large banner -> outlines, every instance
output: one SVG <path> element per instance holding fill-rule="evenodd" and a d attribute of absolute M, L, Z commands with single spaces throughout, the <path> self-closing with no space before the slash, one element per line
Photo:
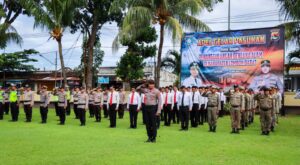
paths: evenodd
<path fill-rule="evenodd" d="M 252 89 L 257 92 L 262 86 L 271 87 L 278 87 L 282 93 L 283 91 L 284 56 L 284 27 L 275 27 L 273 28 L 256 29 L 246 30 L 241 30 L 214 32 L 204 32 L 186 33 L 182 41 L 181 53 L 182 57 L 181 62 L 181 85 L 188 86 L 194 86 L 215 85 L 224 88 L 229 88 L 236 84 Z"/>

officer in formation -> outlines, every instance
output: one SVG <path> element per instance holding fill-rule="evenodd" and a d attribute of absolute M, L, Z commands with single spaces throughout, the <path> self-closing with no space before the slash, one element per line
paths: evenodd
<path fill-rule="evenodd" d="M 263 94 L 259 94 L 255 95 L 255 99 L 258 101 L 258 105 L 260 113 L 260 118 L 262 135 L 269 135 L 272 123 L 272 117 L 274 113 L 274 106 L 275 104 L 274 99 L 271 95 L 270 93 L 271 89 L 267 87 L 263 87 L 262 89 L 264 92 Z"/>
<path fill-rule="evenodd" d="M 7 88 L 4 92 L 3 96 L 4 102 L 4 108 L 3 106 L 5 114 L 8 115 L 9 113 L 10 102 L 9 101 L 9 89 Z"/>
<path fill-rule="evenodd" d="M 44 124 L 47 122 L 48 106 L 50 102 L 50 96 L 47 91 L 47 86 L 42 86 L 40 93 L 39 91 L 40 97 L 40 107 L 41 121 L 42 119 L 41 123 Z"/>
<path fill-rule="evenodd" d="M 24 110 L 26 117 L 26 122 L 31 122 L 32 116 L 32 108 L 34 104 L 34 92 L 32 91 L 30 86 L 26 85 L 26 87 L 25 85 L 26 89 L 24 93 L 23 100 L 24 98 L 23 102 L 24 106 Z"/>
<path fill-rule="evenodd" d="M 71 112 L 70 99 L 71 101 L 71 92 L 68 86 L 66 88 L 66 92 L 65 90 L 67 97 L 67 104 L 66 111 L 66 115 L 69 116 Z"/>
<path fill-rule="evenodd" d="M 188 93 L 187 90 L 185 86 L 182 86 L 181 89 L 181 93 L 179 94 L 177 107 L 179 110 L 180 115 L 181 119 L 181 130 L 183 131 L 187 131 L 189 126 L 189 119 L 190 113 L 192 110 L 193 105 L 192 98 L 192 97 L 189 91 Z"/>
<path fill-rule="evenodd" d="M 141 106 L 142 114 L 143 124 L 145 125 L 146 124 L 145 119 L 146 121 L 145 116 L 146 112 L 145 111 L 145 103 L 144 105 L 145 101 L 145 98 L 146 100 L 145 95 L 145 94 L 140 92 L 140 91 L 139 89 L 141 100 Z"/>
<path fill-rule="evenodd" d="M 3 120 L 4 110 L 4 92 L 2 88 L 2 86 L 0 86 L 0 120 Z"/>
<path fill-rule="evenodd" d="M 58 101 L 58 111 L 60 122 L 59 124 L 62 125 L 66 124 L 65 123 L 66 114 L 67 102 L 67 95 L 63 87 L 60 87 L 58 93 L 57 91 Z"/>
<path fill-rule="evenodd" d="M 207 103 L 207 97 L 205 97 L 205 95 L 206 91 L 204 86 L 201 86 L 199 89 L 200 97 L 201 95 L 200 99 L 201 97 L 200 105 L 200 109 L 198 117 L 199 125 L 203 125 L 206 119 Z"/>
<path fill-rule="evenodd" d="M 92 89 L 88 89 L 87 92 L 88 92 L 89 100 L 89 108 L 88 106 L 89 112 L 89 117 L 92 118 L 94 117 L 94 91 Z"/>
<path fill-rule="evenodd" d="M 86 111 L 87 111 L 89 107 L 88 108 L 89 104 L 89 96 L 86 92 L 85 88 L 83 87 L 81 87 L 81 90 L 79 94 L 78 95 L 78 106 L 77 104 L 78 113 L 80 121 L 80 126 L 85 126 L 86 122 Z"/>
<path fill-rule="evenodd" d="M 282 103 L 281 95 L 277 87 L 272 87 L 270 91 L 270 95 L 272 96 L 274 101 L 274 105 L 273 109 L 274 113 L 273 112 L 272 118 L 271 131 L 274 132 L 275 130 L 275 125 L 279 123 L 278 118 L 279 113 L 281 108 L 281 101 Z"/>
<path fill-rule="evenodd" d="M 220 99 L 220 95 L 216 93 L 217 89 L 216 85 L 211 88 L 211 92 L 208 92 L 207 95 L 207 105 L 208 117 L 209 131 L 212 132 L 216 132 L 217 122 L 217 117 L 218 111 L 220 108 L 220 103 L 221 103 Z"/>
<path fill-rule="evenodd" d="M 120 100 L 118 113 L 118 117 L 119 119 L 123 119 L 124 115 L 124 113 L 126 105 L 126 94 L 123 88 L 120 88 L 119 94 Z"/>
<path fill-rule="evenodd" d="M 200 105 L 202 104 L 201 101 L 201 96 L 198 90 L 198 87 L 197 86 L 193 86 L 192 88 L 191 97 L 192 95 L 192 100 L 193 104 L 192 109 L 190 116 L 191 123 L 191 127 L 197 127 L 199 122 L 198 119 L 199 119 L 198 115 L 200 110 Z"/>
<path fill-rule="evenodd" d="M 144 84 L 138 87 L 138 88 L 145 96 L 144 102 L 145 106 L 145 117 L 146 127 L 148 138 L 146 142 L 150 142 L 154 143 L 156 142 L 157 130 L 156 121 L 158 116 L 159 117 L 160 116 L 162 104 L 162 100 L 161 95 L 158 89 L 155 88 L 155 83 L 153 80 L 149 80 L 147 84 Z"/>
<path fill-rule="evenodd" d="M 96 121 L 94 122 L 101 122 L 101 111 L 103 103 L 103 95 L 101 87 L 97 87 L 95 92 L 94 93 L 94 107 L 95 117 Z"/>
<path fill-rule="evenodd" d="M 9 99 L 11 112 L 12 120 L 10 121 L 14 122 L 18 121 L 19 111 L 19 106 L 18 108 L 20 101 L 19 103 L 20 99 L 18 95 L 16 86 L 13 83 L 11 86 L 11 89 L 9 93 Z"/>
<path fill-rule="evenodd" d="M 78 102 L 80 90 L 79 87 L 75 87 L 75 88 L 72 94 L 73 94 L 73 106 L 75 117 L 75 119 L 79 119 L 78 106 Z"/>
<path fill-rule="evenodd" d="M 108 90 L 109 89 L 105 88 L 103 94 L 103 108 L 104 118 L 108 118 L 108 109 L 106 105 L 107 105 L 108 97 Z"/>
<path fill-rule="evenodd" d="M 241 111 L 244 111 L 244 98 L 243 94 L 239 91 L 240 89 L 238 85 L 234 85 L 234 92 L 229 94 L 229 101 L 231 105 L 231 109 L 230 113 L 231 115 L 231 120 L 232 132 L 230 133 L 239 133 L 241 117 Z"/>
<path fill-rule="evenodd" d="M 170 92 L 168 86 L 167 88 L 166 86 L 165 91 L 162 95 L 163 110 L 164 116 L 164 125 L 166 126 L 170 126 L 171 124 L 171 111 L 173 110 L 174 104 L 173 94 Z"/>
<path fill-rule="evenodd" d="M 116 126 L 116 114 L 119 108 L 120 99 L 119 94 L 115 89 L 114 87 L 110 87 L 110 92 L 108 94 L 108 98 L 107 107 L 109 115 L 110 123 L 110 128 L 115 128 Z"/>
<path fill-rule="evenodd" d="M 179 124 L 180 117 L 179 116 L 179 110 L 177 105 L 178 103 L 178 97 L 180 93 L 181 92 L 177 90 L 179 89 L 175 86 L 174 86 L 172 91 L 173 95 L 173 102 L 174 104 L 171 117 L 172 117 L 173 123 L 174 125 L 175 123 Z"/>
<path fill-rule="evenodd" d="M 53 102 L 55 110 L 56 116 L 60 117 L 59 116 L 59 112 L 58 103 L 58 93 L 59 89 L 56 87 L 54 88 L 53 89 L 52 94 L 53 98 Z"/>
<path fill-rule="evenodd" d="M 128 95 L 127 108 L 129 110 L 130 120 L 130 128 L 135 128 L 133 129 L 137 128 L 137 124 L 138 112 L 140 111 L 141 107 L 141 99 L 140 95 L 136 92 L 135 88 L 131 88 L 131 93 Z"/>

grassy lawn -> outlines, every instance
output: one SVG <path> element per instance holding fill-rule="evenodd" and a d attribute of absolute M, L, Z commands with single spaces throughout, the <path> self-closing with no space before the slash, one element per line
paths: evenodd
<path fill-rule="evenodd" d="M 129 128 L 129 115 L 126 111 L 125 119 L 117 119 L 117 128 L 114 129 L 108 128 L 109 121 L 103 118 L 101 123 L 95 123 L 93 119 L 87 117 L 87 126 L 83 127 L 79 127 L 79 121 L 74 119 L 74 112 L 67 118 L 65 127 L 58 125 L 57 117 L 55 117 L 53 109 L 50 109 L 47 125 L 40 124 L 40 117 L 39 112 L 35 108 L 32 123 L 24 123 L 24 111 L 21 109 L 19 122 L 16 123 L 8 122 L 11 117 L 6 115 L 4 120 L 0 122 L 0 164 L 3 165 L 42 165 L 47 164 L 51 165 L 110 164 L 135 164 L 139 165 L 148 164 L 224 164 L 252 165 L 257 164 L 300 165 L 300 116 L 289 116 L 284 118 L 280 118 L 280 123 L 275 132 L 268 136 L 261 136 L 258 115 L 255 119 L 255 123 L 249 127 L 239 135 L 233 135 L 229 133 L 231 130 L 229 117 L 225 117 L 218 120 L 218 124 L 217 133 L 209 133 L 207 124 L 198 128 L 192 128 L 187 132 L 179 131 L 179 124 L 174 124 L 170 127 L 166 127 L 162 126 L 158 133 L 157 144 L 145 143 L 146 137 L 146 133 L 145 126 L 141 124 L 141 112 L 139 115 L 138 128 L 134 130 Z"/>

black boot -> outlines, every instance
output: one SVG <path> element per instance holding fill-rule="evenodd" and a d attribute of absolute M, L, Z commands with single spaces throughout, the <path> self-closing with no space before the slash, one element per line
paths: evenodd
<path fill-rule="evenodd" d="M 236 129 L 236 132 L 234 133 L 239 134 L 239 129 Z"/>
<path fill-rule="evenodd" d="M 235 129 L 233 127 L 231 133 L 235 133 Z"/>
<path fill-rule="evenodd" d="M 246 122 L 245 125 L 245 127 L 248 127 L 248 122 Z"/>
<path fill-rule="evenodd" d="M 244 130 L 245 129 L 245 125 L 243 123 L 241 126 L 241 130 Z"/>
<path fill-rule="evenodd" d="M 274 132 L 274 126 L 271 126 L 271 131 Z"/>
<path fill-rule="evenodd" d="M 212 126 L 209 126 L 209 132 L 212 132 L 213 130 Z"/>
<path fill-rule="evenodd" d="M 216 132 L 216 126 L 214 126 L 212 131 L 215 132 Z"/>

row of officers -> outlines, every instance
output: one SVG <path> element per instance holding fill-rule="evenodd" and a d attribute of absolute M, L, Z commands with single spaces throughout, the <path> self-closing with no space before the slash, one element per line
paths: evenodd
<path fill-rule="evenodd" d="M 148 138 L 147 142 L 156 142 L 157 129 L 159 129 L 162 120 L 165 126 L 170 126 L 172 121 L 177 124 L 181 121 L 181 130 L 187 131 L 190 123 L 192 128 L 202 124 L 208 122 L 210 132 L 216 132 L 218 118 L 223 116 L 225 107 L 230 109 L 232 133 L 240 133 L 240 130 L 244 130 L 249 124 L 253 123 L 256 109 L 260 112 L 261 129 L 263 135 L 269 135 L 269 131 L 274 131 L 275 126 L 278 121 L 278 114 L 281 107 L 281 95 L 277 88 L 269 88 L 263 87 L 260 93 L 254 94 L 253 90 L 244 88 L 244 87 L 235 85 L 232 90 L 224 93 L 223 89 L 213 85 L 198 87 L 194 86 L 191 88 L 183 86 L 178 91 L 177 87 L 168 87 L 157 89 L 154 86 L 154 80 L 149 82 L 131 90 L 127 97 L 124 90 L 115 91 L 114 87 L 104 91 L 99 87 L 92 90 L 88 90 L 76 87 L 71 93 L 69 89 L 60 88 L 55 89 L 51 92 L 47 92 L 47 86 L 43 86 L 38 92 L 40 96 L 40 111 L 42 123 L 47 123 L 48 106 L 52 94 L 56 112 L 60 120 L 60 125 L 65 125 L 66 115 L 70 115 L 70 96 L 73 95 L 73 106 L 75 118 L 80 120 L 80 126 L 86 125 L 86 111 L 88 111 L 91 118 L 95 117 L 96 122 L 101 122 L 101 111 L 103 110 L 105 118 L 109 118 L 111 128 L 115 128 L 116 124 L 117 112 L 120 119 L 123 118 L 125 109 L 129 109 L 130 119 L 130 128 L 137 128 L 137 122 L 138 112 L 142 110 L 143 118 L 143 122 L 146 126 Z M 8 112 L 10 106 L 11 111 L 12 121 L 18 121 L 19 110 L 19 106 L 22 102 L 26 116 L 26 122 L 31 122 L 32 116 L 32 108 L 34 104 L 34 93 L 28 85 L 23 89 L 18 91 L 13 84 L 9 90 L 4 91 L 0 86 L 0 119 L 3 119 L 3 114 Z"/>

